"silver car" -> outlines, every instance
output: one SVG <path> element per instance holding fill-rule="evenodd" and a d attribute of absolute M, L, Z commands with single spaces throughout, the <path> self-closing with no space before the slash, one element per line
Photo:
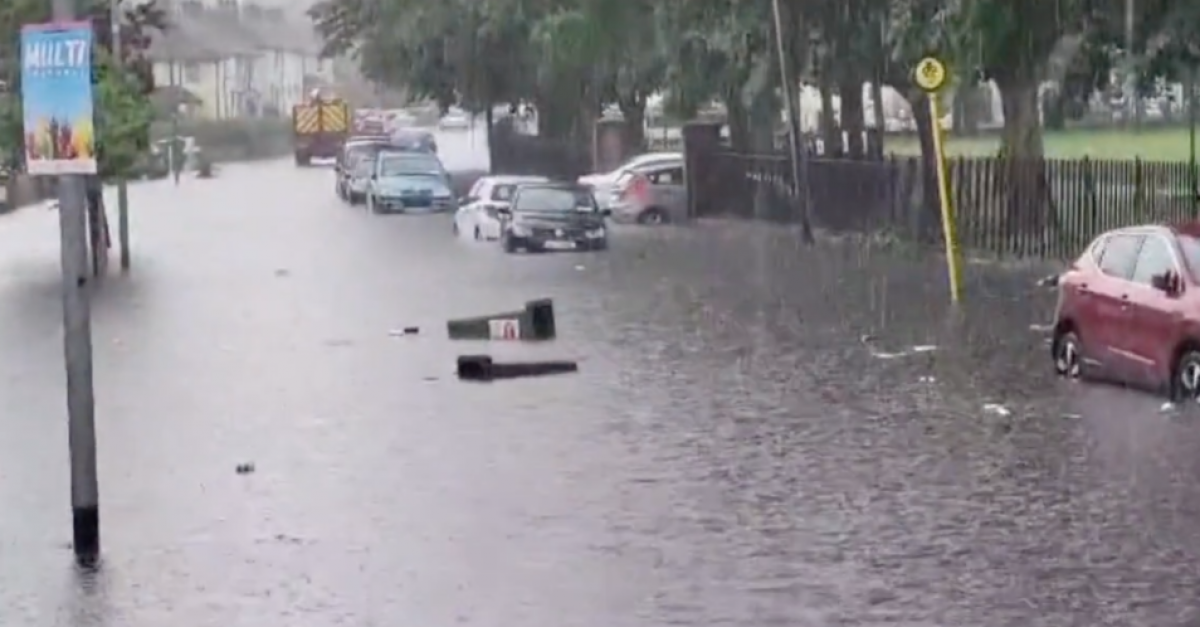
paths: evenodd
<path fill-rule="evenodd" d="M 620 176 L 608 204 L 614 221 L 644 224 L 662 224 L 684 221 L 688 218 L 687 195 L 682 161 L 628 171 Z"/>
<path fill-rule="evenodd" d="M 683 158 L 682 152 L 652 152 L 633 157 L 610 172 L 587 175 L 579 178 L 579 182 L 592 188 L 595 197 L 601 208 L 608 208 L 608 204 L 617 188 L 618 180 L 624 175 L 632 171 L 661 166 L 678 165 L 682 168 Z"/>

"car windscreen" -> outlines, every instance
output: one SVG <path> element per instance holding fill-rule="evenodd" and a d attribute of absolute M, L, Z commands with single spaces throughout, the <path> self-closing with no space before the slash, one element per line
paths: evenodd
<path fill-rule="evenodd" d="M 548 213 L 597 212 L 598 208 L 591 192 L 585 189 L 558 188 L 552 187 L 523 188 L 515 201 L 513 212 L 530 213 Z"/>
<path fill-rule="evenodd" d="M 379 171 L 380 176 L 398 176 L 427 174 L 440 175 L 444 173 L 443 165 L 434 157 L 419 153 L 414 153 L 405 155 L 385 156 L 380 160 Z"/>

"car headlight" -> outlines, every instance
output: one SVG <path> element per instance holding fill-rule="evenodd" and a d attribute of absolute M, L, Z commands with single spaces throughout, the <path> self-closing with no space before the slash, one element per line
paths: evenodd
<path fill-rule="evenodd" d="M 601 238 L 605 237 L 606 233 L 605 228 L 599 228 L 587 231 L 585 235 L 589 238 Z"/>
<path fill-rule="evenodd" d="M 510 231 L 513 235 L 525 237 L 531 235 L 531 231 L 529 228 L 519 224 L 512 224 L 510 227 Z"/>

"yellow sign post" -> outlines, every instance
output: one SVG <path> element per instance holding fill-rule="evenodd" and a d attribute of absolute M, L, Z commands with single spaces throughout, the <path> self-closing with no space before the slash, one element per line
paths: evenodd
<path fill-rule="evenodd" d="M 917 64 L 914 74 L 915 83 L 927 94 L 932 125 L 931 132 L 938 183 L 951 301 L 955 303 L 960 301 L 962 286 L 961 263 L 949 177 L 945 154 L 939 95 L 947 80 L 947 70 L 945 65 L 936 57 L 925 57 Z"/>

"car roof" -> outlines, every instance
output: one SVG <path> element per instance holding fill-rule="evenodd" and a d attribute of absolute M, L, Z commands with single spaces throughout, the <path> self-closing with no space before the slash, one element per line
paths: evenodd
<path fill-rule="evenodd" d="M 557 189 L 567 191 L 583 191 L 591 193 L 593 189 L 589 186 L 575 182 L 545 180 L 547 181 L 529 182 L 521 187 L 521 189 Z"/>
<path fill-rule="evenodd" d="M 536 183 L 545 183 L 551 181 L 547 177 L 539 176 L 513 175 L 501 175 L 499 176 L 490 176 L 484 177 L 484 181 L 496 184 Z"/>

